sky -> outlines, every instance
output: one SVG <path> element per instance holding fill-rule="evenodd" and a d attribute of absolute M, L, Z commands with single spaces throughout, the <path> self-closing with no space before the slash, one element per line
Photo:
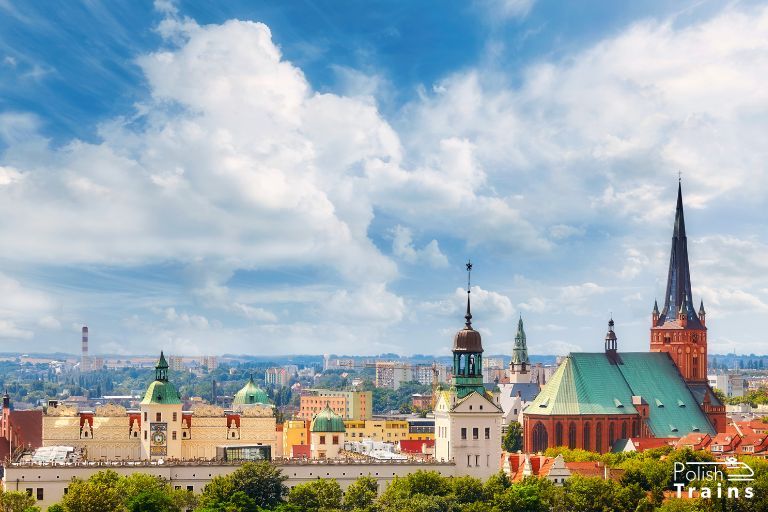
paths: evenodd
<path fill-rule="evenodd" d="M 75 2 L 0 0 L 0 352 L 78 352 L 80 326 L 89 325 L 92 354 L 323 354 L 449 354 L 454 332 L 463 327 L 468 259 L 472 259 L 472 315 L 488 354 L 510 354 L 519 315 L 524 319 L 530 353 L 551 355 L 602 350 L 609 317 L 614 316 L 620 351 L 647 351 L 652 303 L 664 296 L 678 180 L 682 179 L 694 300 L 705 302 L 710 353 L 766 353 L 768 308 L 768 5 L 763 2 L 558 2 L 545 0 L 403 1 L 157 1 Z"/>

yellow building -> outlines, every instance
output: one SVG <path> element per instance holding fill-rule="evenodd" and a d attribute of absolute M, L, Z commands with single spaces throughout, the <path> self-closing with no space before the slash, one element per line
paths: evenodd
<path fill-rule="evenodd" d="M 394 443 L 400 440 L 409 439 L 409 423 L 404 420 L 383 420 L 374 419 L 362 421 L 348 420 L 344 421 L 348 440 L 357 440 L 367 438 L 379 441 L 390 442 Z"/>
<path fill-rule="evenodd" d="M 283 449 L 283 456 L 287 458 L 294 458 L 309 457 L 308 447 L 310 443 L 309 424 L 309 420 L 288 420 L 283 423 L 282 439 Z"/>
<path fill-rule="evenodd" d="M 200 404 L 185 412 L 177 390 L 168 379 L 168 365 L 162 353 L 155 371 L 155 380 L 149 385 L 138 411 L 129 411 L 118 405 L 108 404 L 93 411 L 80 411 L 76 406 L 56 405 L 48 408 L 43 417 L 42 446 L 66 445 L 82 449 L 87 460 L 213 459 L 217 457 L 216 448 L 222 446 L 269 446 L 271 455 L 276 453 L 277 441 L 274 406 L 268 403 L 267 394 L 256 387 L 252 380 L 237 394 L 232 410 L 225 411 L 222 407 Z"/>
<path fill-rule="evenodd" d="M 316 459 L 332 459 L 339 458 L 339 454 L 344 445 L 345 437 L 345 425 L 341 416 L 326 406 L 323 410 L 314 417 L 311 423 L 310 430 L 310 440 L 311 458 Z"/>

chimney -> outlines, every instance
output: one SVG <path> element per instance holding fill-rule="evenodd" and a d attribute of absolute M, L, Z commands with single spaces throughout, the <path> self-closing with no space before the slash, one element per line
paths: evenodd
<path fill-rule="evenodd" d="M 81 356 L 81 371 L 88 371 L 88 327 L 84 325 L 82 328 L 82 333 Z"/>

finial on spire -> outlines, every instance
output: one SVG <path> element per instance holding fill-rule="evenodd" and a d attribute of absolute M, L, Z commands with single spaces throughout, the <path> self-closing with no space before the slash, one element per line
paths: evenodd
<path fill-rule="evenodd" d="M 681 179 L 682 173 L 679 169 L 678 171 L 678 175 L 679 183 L 681 183 Z"/>
<path fill-rule="evenodd" d="M 470 259 L 465 265 L 468 273 L 467 299 L 467 306 L 465 318 L 466 320 L 465 324 L 466 328 L 471 329 L 471 321 L 472 317 L 470 307 L 471 280 L 471 271 L 473 267 Z"/>

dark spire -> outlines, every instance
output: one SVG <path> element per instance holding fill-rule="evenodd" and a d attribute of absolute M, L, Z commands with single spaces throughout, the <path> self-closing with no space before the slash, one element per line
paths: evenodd
<path fill-rule="evenodd" d="M 163 350 L 161 353 L 160 358 L 156 366 L 156 380 L 161 381 L 168 381 L 167 375 L 169 366 L 164 356 Z"/>
<path fill-rule="evenodd" d="M 705 310 L 703 304 L 703 298 L 700 303 L 699 314 L 700 316 L 705 314 Z"/>
<path fill-rule="evenodd" d="M 658 304 L 656 299 L 654 302 L 653 314 L 658 315 L 659 313 Z"/>
<path fill-rule="evenodd" d="M 685 314 L 687 321 L 687 326 L 693 328 L 703 328 L 695 312 L 692 299 L 689 267 L 682 195 L 681 182 L 679 182 L 671 251 L 664 307 L 660 315 L 656 325 L 662 325 L 667 321 L 674 321 L 679 314 Z"/>
<path fill-rule="evenodd" d="M 618 356 L 617 345 L 617 337 L 614 330 L 614 322 L 611 316 L 608 325 L 608 331 L 605 338 L 605 352 L 609 359 L 612 364 L 622 364 L 621 358 Z"/>
<path fill-rule="evenodd" d="M 467 329 L 471 329 L 471 321 L 472 317 L 470 307 L 471 280 L 471 276 L 472 264 L 470 260 L 466 263 L 466 267 L 468 274 L 467 299 L 467 305 L 465 318 L 466 320 L 465 325 Z"/>

